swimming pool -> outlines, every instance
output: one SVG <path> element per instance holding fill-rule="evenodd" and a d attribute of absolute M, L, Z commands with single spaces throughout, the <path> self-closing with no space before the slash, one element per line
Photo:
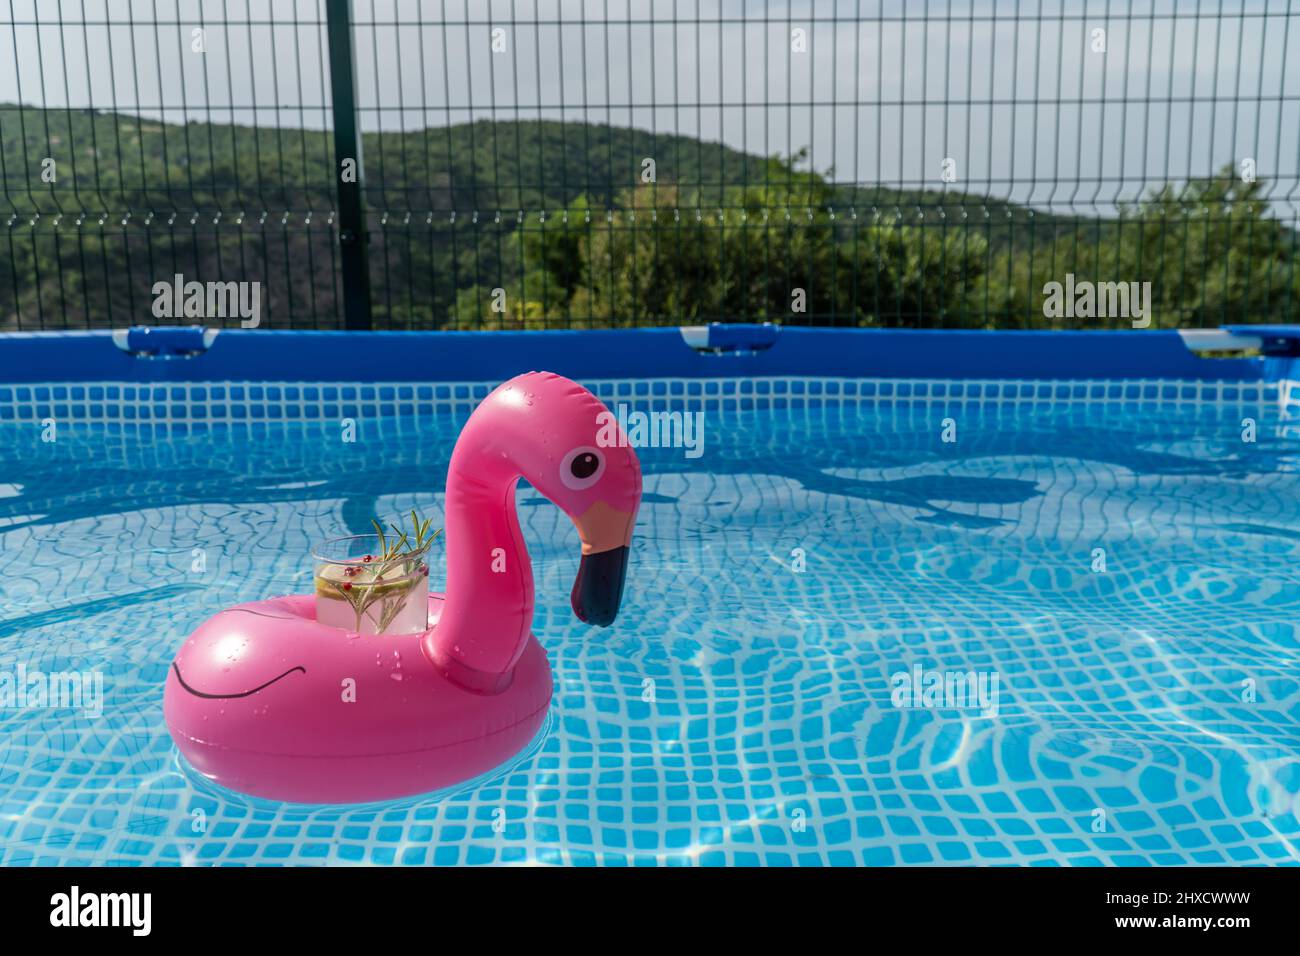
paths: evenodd
<path fill-rule="evenodd" d="M 703 412 L 704 450 L 641 448 L 645 491 L 623 607 L 615 627 L 598 632 L 575 620 L 567 602 L 578 554 L 572 525 L 529 488 L 518 505 L 538 584 L 535 629 L 557 675 L 551 720 L 529 751 L 497 774 L 450 792 L 368 807 L 308 807 L 264 802 L 219 790 L 180 764 L 162 720 L 161 689 L 173 649 L 200 621 L 234 602 L 307 588 L 311 543 L 369 527 L 370 517 L 418 509 L 440 520 L 447 459 L 461 423 L 495 381 L 448 383 L 212 381 L 0 385 L 0 500 L 0 672 L 103 672 L 103 715 L 46 707 L 0 708 L 0 864 L 926 864 L 1117 865 L 1300 862 L 1300 430 L 1277 382 L 1149 379 L 1118 382 L 782 376 L 584 380 L 608 405 Z M 973 675 L 987 699 L 899 700 L 899 685 L 933 674 Z M 357 442 L 340 439 L 340 415 L 359 422 Z M 58 440 L 40 441 L 42 422 L 53 415 Z M 1244 418 L 1255 421 L 1255 441 L 1242 441 Z"/>

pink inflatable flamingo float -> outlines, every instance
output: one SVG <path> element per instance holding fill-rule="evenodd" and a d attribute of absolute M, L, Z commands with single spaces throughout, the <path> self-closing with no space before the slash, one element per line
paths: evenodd
<path fill-rule="evenodd" d="M 534 739 L 553 695 L 549 661 L 532 632 L 534 580 L 515 508 L 515 488 L 521 476 L 571 517 L 582 540 L 582 559 L 570 600 L 579 619 L 605 627 L 615 619 L 623 588 L 632 532 L 643 489 L 638 458 L 625 441 L 609 442 L 608 409 L 586 389 L 556 374 L 531 372 L 517 377 L 495 389 L 470 416 L 452 453 L 446 487 L 447 592 L 429 598 L 429 628 L 424 634 L 359 636 L 317 622 L 312 596 L 288 596 L 247 603 L 220 612 L 200 626 L 178 650 L 165 684 L 165 720 L 180 751 L 200 773 L 226 787 L 266 798 L 307 803 L 346 803 L 394 798 L 438 789 L 478 776 L 509 759 Z"/>

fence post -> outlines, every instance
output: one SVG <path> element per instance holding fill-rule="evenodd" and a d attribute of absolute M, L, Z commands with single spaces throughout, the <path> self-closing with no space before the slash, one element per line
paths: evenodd
<path fill-rule="evenodd" d="M 335 166 L 334 173 L 338 199 L 338 223 L 341 258 L 345 327 L 349 330 L 368 330 L 372 328 L 368 258 L 368 238 L 363 191 L 362 143 L 358 127 L 356 84 L 352 26 L 352 0 L 326 0 L 326 9 L 331 81 Z M 350 182 L 343 179 L 345 161 L 353 162 Z"/>

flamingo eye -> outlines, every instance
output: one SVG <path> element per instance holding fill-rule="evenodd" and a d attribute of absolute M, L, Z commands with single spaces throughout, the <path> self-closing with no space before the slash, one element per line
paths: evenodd
<path fill-rule="evenodd" d="M 588 446 L 581 446 L 573 449 L 565 455 L 560 464 L 560 477 L 564 485 L 571 490 L 584 490 L 591 487 L 599 481 L 605 469 L 605 458 L 598 449 Z"/>

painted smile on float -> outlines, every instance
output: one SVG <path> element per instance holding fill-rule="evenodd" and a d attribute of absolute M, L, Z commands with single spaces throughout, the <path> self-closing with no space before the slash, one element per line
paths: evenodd
<path fill-rule="evenodd" d="M 269 687 L 292 674 L 299 673 L 306 675 L 306 668 L 300 665 L 294 667 L 258 686 L 242 692 L 217 694 L 200 691 L 186 682 L 177 663 L 173 661 L 172 667 L 180 685 L 185 691 L 196 697 L 212 700 L 225 699 L 236 699 L 248 697 Z"/>

